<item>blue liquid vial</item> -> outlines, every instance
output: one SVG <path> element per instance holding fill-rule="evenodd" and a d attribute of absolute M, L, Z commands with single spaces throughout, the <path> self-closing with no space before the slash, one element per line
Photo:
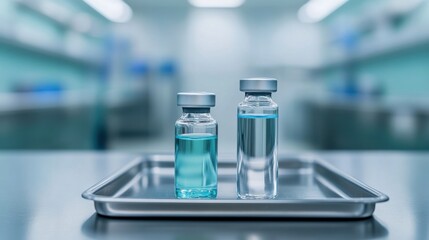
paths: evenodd
<path fill-rule="evenodd" d="M 175 140 L 175 193 L 177 198 L 189 199 L 192 198 L 206 198 L 211 199 L 217 197 L 217 123 L 212 117 L 210 113 L 210 107 L 214 107 L 215 103 L 215 95 L 211 93 L 179 93 L 177 97 L 178 105 L 183 108 L 183 112 L 180 118 L 176 121 L 175 128 L 176 137 Z"/>
<path fill-rule="evenodd" d="M 237 152 L 237 194 L 240 199 L 271 199 L 275 198 L 277 194 L 278 168 L 277 154 L 278 136 L 278 107 L 271 97 L 271 93 L 277 91 L 277 80 L 269 78 L 250 78 L 240 80 L 240 90 L 245 92 L 245 99 L 238 106 Z"/>

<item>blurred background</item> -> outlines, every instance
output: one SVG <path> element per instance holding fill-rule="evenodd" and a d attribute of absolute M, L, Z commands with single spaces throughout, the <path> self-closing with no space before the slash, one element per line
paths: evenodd
<path fill-rule="evenodd" d="M 217 105 L 211 112 L 219 124 L 219 153 L 234 153 L 236 142 L 236 105 L 245 97 L 238 89 L 239 78 L 256 76 L 277 77 L 280 87 L 273 97 L 280 107 L 279 143 L 281 152 L 312 149 L 323 150 L 355 150 L 374 149 L 429 150 L 429 0 L 152 0 L 1 0 L 0 5 L 0 149 L 72 149 L 115 150 L 139 152 L 174 152 L 174 123 L 181 111 L 176 105 L 176 92 L 181 91 L 209 91 L 217 94 Z"/>

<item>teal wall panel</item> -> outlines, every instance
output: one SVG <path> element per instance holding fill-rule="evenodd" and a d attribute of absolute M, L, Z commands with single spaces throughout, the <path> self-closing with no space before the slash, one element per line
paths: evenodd
<path fill-rule="evenodd" d="M 0 4 L 0 21 L 7 22 L 10 26 L 0 23 L 0 38 L 12 38 L 11 40 L 0 41 L 0 92 L 10 91 L 14 86 L 22 83 L 29 84 L 36 84 L 48 81 L 58 81 L 65 89 L 80 89 L 96 85 L 99 77 L 99 69 L 88 65 L 85 60 L 81 61 L 67 57 L 70 56 L 68 47 L 76 49 L 82 48 L 81 51 L 92 57 L 94 55 L 85 49 L 102 49 L 103 39 L 100 37 L 94 37 L 84 33 L 74 32 L 69 29 L 42 15 L 18 4 L 13 0 L 2 0 Z M 100 28 L 107 29 L 108 23 L 105 19 L 81 1 L 69 0 L 59 0 L 54 2 L 74 13 L 84 13 L 88 14 L 99 24 Z M 37 47 L 38 44 L 59 50 L 58 54 L 52 54 L 48 52 L 44 52 L 42 48 Z M 26 36 L 26 43 L 21 43 L 12 39 Z M 77 45 L 69 42 L 76 39 L 78 40 Z M 34 42 L 36 46 L 29 46 Z M 69 35 L 73 32 L 73 38 Z"/>
<path fill-rule="evenodd" d="M 425 42 L 400 48 L 398 51 L 394 50 L 359 61 L 354 66 L 356 76 L 371 75 L 383 83 L 388 96 L 408 97 L 419 98 L 428 96 L 427 91 L 429 88 L 429 37 Z M 342 26 L 355 23 L 364 20 L 365 17 L 372 16 L 376 13 L 381 13 L 382 9 L 386 9 L 387 4 L 391 4 L 394 1 L 386 0 L 351 0 L 326 19 L 322 24 L 326 31 L 326 42 L 329 42 L 333 29 L 337 26 Z M 392 38 L 397 34 L 411 30 L 415 30 L 415 32 L 427 32 L 429 24 L 429 4 L 426 0 L 419 8 L 415 10 L 403 20 L 401 24 L 388 30 L 392 32 Z M 329 68 L 322 73 L 327 82 L 332 82 L 337 81 L 343 77 L 343 69 L 340 65 L 333 68 Z M 373 41 L 376 37 L 374 32 L 359 36 L 359 41 Z M 324 53 L 327 61 L 332 60 L 332 54 L 328 51 Z M 389 40 L 386 39 L 387 45 Z"/>

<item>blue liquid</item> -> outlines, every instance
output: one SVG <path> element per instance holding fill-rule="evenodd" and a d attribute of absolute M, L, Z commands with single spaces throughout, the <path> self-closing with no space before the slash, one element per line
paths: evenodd
<path fill-rule="evenodd" d="M 176 198 L 216 198 L 217 192 L 217 136 L 212 134 L 184 134 L 176 136 L 175 145 L 176 156 L 175 161 L 175 176 Z"/>
<path fill-rule="evenodd" d="M 277 170 L 278 166 L 277 159 L 277 114 L 262 115 L 250 114 L 240 114 L 238 117 L 237 156 L 238 160 L 237 173 L 238 177 L 237 184 L 237 192 L 239 197 L 245 199 L 259 199 L 274 198 L 277 194 Z"/>

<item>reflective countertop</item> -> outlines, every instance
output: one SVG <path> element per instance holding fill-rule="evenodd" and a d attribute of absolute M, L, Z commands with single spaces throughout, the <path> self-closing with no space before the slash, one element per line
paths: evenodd
<path fill-rule="evenodd" d="M 92 202 L 82 199 L 80 195 L 86 189 L 130 161 L 134 155 L 124 153 L 94 152 L 37 152 L 0 152 L 0 187 L 2 191 L 0 198 L 0 239 L 178 239 L 243 239 L 247 240 L 282 239 L 429 239 L 429 191 L 427 186 L 429 182 L 429 153 L 399 152 L 324 152 L 319 154 L 338 168 L 390 196 L 390 201 L 377 205 L 373 218 L 359 220 L 283 220 L 267 219 L 263 220 L 253 219 L 189 219 L 185 220 L 175 219 L 121 219 L 107 218 L 96 215 Z"/>

